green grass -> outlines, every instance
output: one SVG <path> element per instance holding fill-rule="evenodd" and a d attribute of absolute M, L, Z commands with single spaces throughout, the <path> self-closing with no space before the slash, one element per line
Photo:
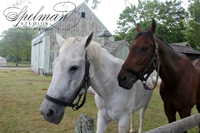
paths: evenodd
<path fill-rule="evenodd" d="M 18 67 L 30 67 L 31 66 L 30 62 L 28 63 L 20 63 L 19 62 Z M 11 62 L 7 62 L 7 67 L 16 67 L 16 63 Z"/>
<path fill-rule="evenodd" d="M 5 133 L 25 132 L 38 133 L 53 133 L 57 132 L 74 133 L 76 123 L 78 119 L 79 114 L 84 113 L 88 115 L 94 119 L 95 128 L 96 130 L 97 114 L 98 109 L 95 104 L 94 98 L 92 95 L 88 95 L 85 105 L 78 111 L 74 111 L 70 108 L 66 108 L 64 117 L 61 123 L 58 125 L 51 124 L 45 121 L 39 111 L 40 106 L 44 99 L 47 90 L 50 84 L 52 77 L 39 76 L 35 74 L 29 70 L 5 70 L 1 69 L 0 72 L 0 132 Z M 158 90 L 154 90 L 153 96 L 147 109 L 146 114 L 144 120 L 144 132 L 166 124 L 168 123 L 165 114 L 164 115 L 163 103 L 160 97 Z M 115 122 L 111 122 L 108 126 L 107 133 L 114 133 L 118 132 L 118 127 Z M 139 123 L 139 111 L 137 111 L 135 115 L 135 126 L 138 131 Z M 196 127 L 189 131 L 190 133 L 194 133 L 198 132 L 198 128 Z M 195 107 L 192 111 L 192 114 L 197 114 Z"/>

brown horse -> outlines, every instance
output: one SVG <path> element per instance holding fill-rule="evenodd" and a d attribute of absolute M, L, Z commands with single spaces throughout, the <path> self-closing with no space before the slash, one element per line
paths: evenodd
<path fill-rule="evenodd" d="M 164 102 L 164 109 L 168 119 L 169 123 L 177 120 L 175 115 L 177 111 L 182 119 L 191 115 L 191 110 L 195 104 L 199 113 L 200 111 L 200 60 L 193 61 L 192 63 L 185 57 L 176 53 L 168 44 L 161 39 L 155 36 L 154 33 L 156 28 L 156 24 L 153 18 L 151 26 L 148 31 L 141 31 L 139 24 L 136 29 L 138 34 L 135 37 L 132 44 L 130 45 L 130 49 L 129 54 L 118 75 L 118 81 L 120 86 L 126 89 L 130 89 L 135 82 L 140 79 L 145 85 L 146 75 L 151 74 L 154 69 L 160 67 L 159 74 L 162 80 L 160 87 L 160 93 L 161 97 Z"/>

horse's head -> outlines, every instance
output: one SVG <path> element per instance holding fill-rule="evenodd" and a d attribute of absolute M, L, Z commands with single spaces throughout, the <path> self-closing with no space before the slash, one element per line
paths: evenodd
<path fill-rule="evenodd" d="M 90 43 L 92 39 L 93 33 L 90 34 L 90 35 L 84 38 L 70 38 L 66 40 L 64 39 L 58 34 L 56 36 L 57 41 L 60 46 L 59 55 L 54 61 L 53 64 L 53 74 L 52 81 L 48 90 L 47 93 L 46 97 L 40 108 L 40 113 L 43 115 L 45 120 L 52 123 L 57 124 L 62 120 L 64 114 L 65 108 L 66 106 L 74 107 L 73 101 L 75 100 L 78 94 L 83 93 L 81 89 L 83 88 L 83 84 L 87 84 L 82 82 L 86 76 L 85 75 L 87 69 L 86 65 L 87 60 L 86 55 L 86 48 Z"/>
<path fill-rule="evenodd" d="M 156 24 L 154 20 L 154 18 L 150 27 L 149 30 L 145 31 L 141 31 L 141 30 L 138 24 L 136 29 L 138 34 L 135 37 L 132 44 L 130 46 L 129 50 L 129 54 L 118 75 L 118 81 L 120 86 L 126 89 L 131 89 L 134 83 L 139 79 L 143 81 L 147 80 L 148 77 L 145 76 L 149 75 L 154 69 L 154 65 L 156 56 L 155 52 L 156 42 L 154 33 L 156 28 Z"/>

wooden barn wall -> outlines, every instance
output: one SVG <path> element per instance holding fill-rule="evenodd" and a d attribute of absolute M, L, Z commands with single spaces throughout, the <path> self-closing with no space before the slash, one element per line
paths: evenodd
<path fill-rule="evenodd" d="M 49 65 L 50 73 L 52 73 L 52 63 L 54 59 L 58 56 L 59 46 L 57 43 L 56 38 L 56 32 L 62 36 L 63 38 L 72 37 L 84 37 L 88 35 L 92 30 L 93 32 L 93 41 L 100 43 L 101 38 L 98 37 L 98 35 L 103 29 L 107 29 L 106 28 L 101 22 L 87 6 L 85 3 L 84 3 L 77 7 L 76 11 L 80 13 L 80 15 L 77 13 L 75 13 L 68 18 L 67 21 L 61 21 L 54 24 L 54 27 L 58 27 L 60 29 L 68 29 L 71 27 L 73 27 L 69 30 L 59 30 L 55 28 L 49 28 L 46 32 L 46 36 L 49 36 L 50 38 L 50 61 Z M 80 18 L 81 12 L 85 12 L 85 18 Z M 73 25 L 74 25 L 78 22 L 79 18 L 80 20 L 80 21 L 74 28 Z"/>
<path fill-rule="evenodd" d="M 0 67 L 3 66 L 7 66 L 7 62 L 6 58 L 1 58 L 0 56 Z"/>
<path fill-rule="evenodd" d="M 192 54 L 186 54 L 189 60 L 192 61 L 196 59 L 199 59 L 200 57 L 200 55 Z"/>
<path fill-rule="evenodd" d="M 45 62 L 44 64 L 45 58 L 45 49 L 46 51 L 45 46 L 44 38 L 44 34 L 45 33 L 41 34 L 37 37 L 32 40 L 31 56 L 31 68 L 34 72 L 39 74 L 39 72 L 42 68 L 42 71 L 44 71 Z"/>
<path fill-rule="evenodd" d="M 116 52 L 115 57 L 119 58 L 125 61 L 126 57 L 127 58 L 129 51 L 129 50 L 128 46 L 124 45 L 123 47 Z"/>

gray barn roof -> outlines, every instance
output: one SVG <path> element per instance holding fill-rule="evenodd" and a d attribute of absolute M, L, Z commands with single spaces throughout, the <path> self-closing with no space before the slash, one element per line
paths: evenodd
<path fill-rule="evenodd" d="M 1 57 L 0 58 L 1 59 L 5 59 L 7 58 Z"/>
<path fill-rule="evenodd" d="M 187 42 L 182 42 L 184 43 L 178 43 L 170 45 L 177 53 L 182 54 L 193 54 L 200 55 L 200 52 L 192 48 Z M 111 42 L 110 42 L 103 46 L 103 48 L 105 48 L 110 54 L 114 54 L 115 53 L 125 45 L 127 45 L 129 47 L 130 44 L 125 40 L 119 40 L 121 41 Z"/>
<path fill-rule="evenodd" d="M 110 42 L 103 46 L 103 48 L 105 48 L 110 54 L 114 54 L 115 53 L 125 45 L 127 45 L 129 48 L 129 43 L 125 40 L 119 40 L 121 41 L 111 42 Z"/>
<path fill-rule="evenodd" d="M 172 45 L 185 46 L 191 46 L 187 43 L 189 42 L 180 42 L 178 43 L 174 43 L 170 44 Z"/>
<path fill-rule="evenodd" d="M 106 29 L 105 29 L 97 36 L 100 37 L 111 37 L 113 35 Z"/>
<path fill-rule="evenodd" d="M 200 55 L 200 52 L 194 49 L 188 44 L 186 46 L 180 45 L 170 45 L 177 53 L 184 54 L 195 54 Z"/>

